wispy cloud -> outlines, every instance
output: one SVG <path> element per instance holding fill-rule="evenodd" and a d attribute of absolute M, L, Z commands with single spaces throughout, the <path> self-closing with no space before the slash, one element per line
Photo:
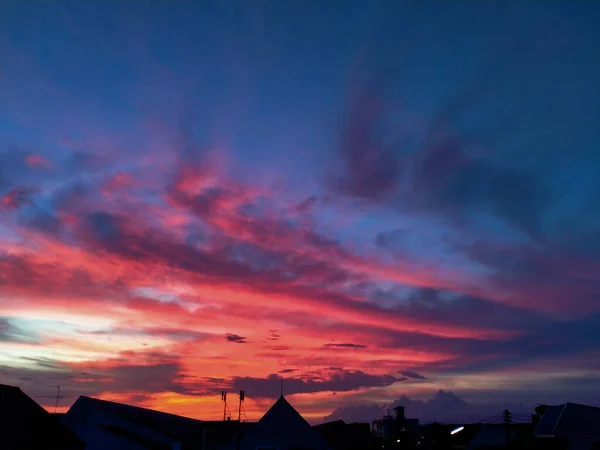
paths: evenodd
<path fill-rule="evenodd" d="M 226 337 L 227 341 L 237 343 L 243 344 L 247 343 L 246 338 L 246 337 L 241 336 L 234 334 L 227 334 Z"/>

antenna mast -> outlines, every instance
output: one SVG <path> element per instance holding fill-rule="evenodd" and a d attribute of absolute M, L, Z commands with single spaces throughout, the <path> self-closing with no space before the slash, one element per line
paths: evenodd
<path fill-rule="evenodd" d="M 60 397 L 60 386 L 57 386 L 57 393 L 55 405 L 55 414 L 56 414 L 59 401 Z"/>
<path fill-rule="evenodd" d="M 52 387 L 56 387 L 57 389 L 57 394 L 53 396 L 37 396 L 37 398 L 50 398 L 55 399 L 55 404 L 54 413 L 56 414 L 58 406 L 59 406 L 59 402 L 61 399 L 71 397 L 69 396 L 65 396 L 61 395 L 61 387 L 59 386 L 50 386 Z"/>
<path fill-rule="evenodd" d="M 242 405 L 245 399 L 245 391 L 243 390 L 241 390 L 239 394 L 239 402 L 238 417 L 238 421 L 241 422 L 241 414 L 243 406 Z M 244 413 L 245 415 L 245 410 Z"/>
<path fill-rule="evenodd" d="M 227 402 L 227 391 L 222 390 L 222 401 L 224 402 L 223 419 L 225 422 L 227 419 L 227 414 L 229 414 L 229 420 L 231 420 L 231 413 L 228 407 Z"/>

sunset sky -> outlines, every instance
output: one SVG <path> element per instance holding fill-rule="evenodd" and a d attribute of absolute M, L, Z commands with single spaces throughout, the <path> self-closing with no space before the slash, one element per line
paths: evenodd
<path fill-rule="evenodd" d="M 530 408 L 536 404 L 571 401 L 600 405 L 600 136 L 600 2 L 245 1 L 43 1 L 3 0 L 0 5 L 0 383 L 17 385 L 52 410 L 57 385 L 61 385 L 63 412 L 82 394 L 204 419 L 222 418 L 221 389 L 229 390 L 232 418 L 237 418 L 236 392 L 245 388 L 247 418 L 257 420 L 279 394 L 281 376 L 287 397 L 308 420 L 317 421 L 327 415 L 365 420 L 396 402 L 408 404 L 407 415 L 435 416 L 439 405 L 483 414 L 510 403 Z"/>

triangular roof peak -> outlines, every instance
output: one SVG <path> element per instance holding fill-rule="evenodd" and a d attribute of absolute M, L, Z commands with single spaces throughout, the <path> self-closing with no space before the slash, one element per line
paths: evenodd
<path fill-rule="evenodd" d="M 249 449 L 253 449 L 258 446 L 275 447 L 282 447 L 296 446 L 313 448 L 316 450 L 327 450 L 328 446 L 318 432 L 314 430 L 311 426 L 302 416 L 287 400 L 282 394 L 277 400 L 258 422 L 254 429 L 243 441 L 242 450 Z"/>
<path fill-rule="evenodd" d="M 265 421 L 270 421 L 274 419 L 278 421 L 301 421 L 305 423 L 310 426 L 308 423 L 294 407 L 287 401 L 282 394 L 278 399 L 265 414 L 259 421 L 259 423 Z"/>

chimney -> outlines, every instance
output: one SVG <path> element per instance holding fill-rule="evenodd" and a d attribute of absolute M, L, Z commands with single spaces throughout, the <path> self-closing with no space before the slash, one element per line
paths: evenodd
<path fill-rule="evenodd" d="M 396 418 L 399 423 L 404 423 L 405 419 L 405 408 L 402 406 L 397 406 L 393 409 L 396 411 Z"/>

